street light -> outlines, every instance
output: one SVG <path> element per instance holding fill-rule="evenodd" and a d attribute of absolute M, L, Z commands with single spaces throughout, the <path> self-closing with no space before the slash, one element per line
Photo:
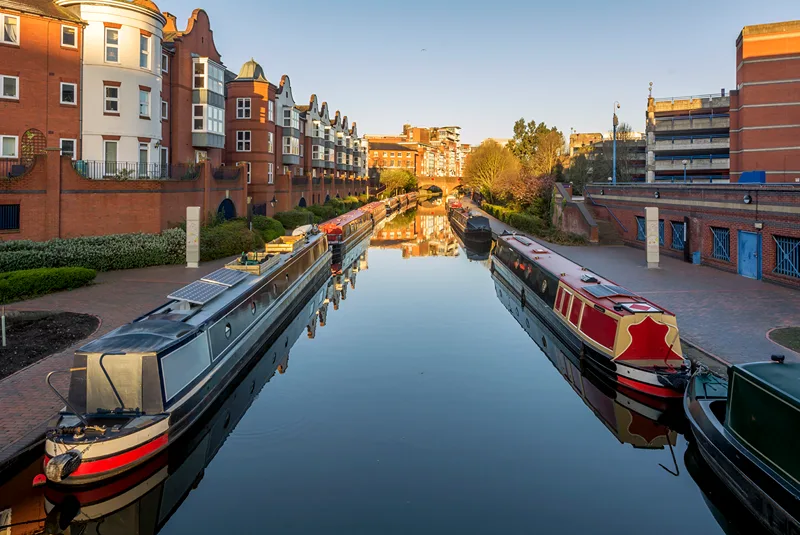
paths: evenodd
<path fill-rule="evenodd" d="M 684 172 L 683 181 L 685 184 L 687 180 L 687 170 L 688 160 L 684 159 L 685 160 L 682 160 L 683 168 Z"/>
<path fill-rule="evenodd" d="M 620 105 L 618 101 L 615 101 L 613 111 L 613 159 L 612 180 L 612 184 L 616 186 L 617 171 L 616 173 L 617 161 L 616 152 L 617 138 L 616 131 L 617 133 L 618 119 L 616 110 L 620 108 Z"/>
<path fill-rule="evenodd" d="M 273 207 L 274 208 L 278 202 L 277 198 L 274 195 L 270 202 L 271 207 Z"/>

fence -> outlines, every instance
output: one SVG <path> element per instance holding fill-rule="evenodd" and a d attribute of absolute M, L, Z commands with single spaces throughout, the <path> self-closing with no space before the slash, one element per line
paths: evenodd
<path fill-rule="evenodd" d="M 16 178 L 21 176 L 27 172 L 33 165 L 33 160 L 11 159 L 2 158 L 4 159 L 0 159 L 0 178 Z"/>
<path fill-rule="evenodd" d="M 236 166 L 223 166 L 212 169 L 212 174 L 213 178 L 217 180 L 235 180 L 239 178 L 240 168 Z"/>
<path fill-rule="evenodd" d="M 201 165 L 192 163 L 186 164 L 165 164 L 130 162 L 78 160 L 71 162 L 77 173 L 86 178 L 96 180 L 194 180 L 199 176 Z"/>

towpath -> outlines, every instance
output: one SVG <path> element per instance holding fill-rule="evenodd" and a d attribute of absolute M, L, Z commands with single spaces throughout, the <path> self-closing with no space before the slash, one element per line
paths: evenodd
<path fill-rule="evenodd" d="M 659 269 L 646 269 L 645 251 L 625 246 L 565 246 L 546 244 L 556 252 L 618 283 L 675 313 L 677 317 L 682 339 L 711 355 L 729 363 L 741 363 L 769 359 L 772 354 L 784 354 L 789 359 L 800 360 L 800 355 L 770 341 L 767 336 L 769 330 L 781 326 L 800 325 L 800 291 L 761 281 L 753 280 L 702 265 L 694 265 L 661 254 Z M 482 211 L 489 218 L 494 235 L 505 231 L 520 232 Z M 463 199 L 472 209 L 480 210 L 473 202 Z"/>
<path fill-rule="evenodd" d="M 202 264 L 199 269 L 188 269 L 181 265 L 152 267 L 148 268 L 100 273 L 93 285 L 71 291 L 53 294 L 7 306 L 5 310 L 40 310 L 76 312 L 97 315 L 101 321 L 97 331 L 89 338 L 94 338 L 122 325 L 162 304 L 170 292 L 222 266 L 225 259 Z M 72 364 L 74 352 L 84 341 L 50 356 L 0 381 L 0 473 L 16 456 L 41 442 L 48 421 L 63 407 L 62 403 L 45 384 L 45 377 L 51 371 L 66 371 Z M 67 393 L 67 378 L 65 374 L 52 380 L 62 393 Z"/>

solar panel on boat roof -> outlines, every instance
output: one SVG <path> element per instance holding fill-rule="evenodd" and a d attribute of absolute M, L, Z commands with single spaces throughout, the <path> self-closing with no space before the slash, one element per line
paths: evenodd
<path fill-rule="evenodd" d="M 168 299 L 182 300 L 199 305 L 203 305 L 210 301 L 215 297 L 224 292 L 228 287 L 224 285 L 201 281 L 196 281 L 168 295 Z"/>
<path fill-rule="evenodd" d="M 225 268 L 221 268 L 201 278 L 202 281 L 215 283 L 231 287 L 237 284 L 247 277 L 247 272 L 239 271 Z"/>
<path fill-rule="evenodd" d="M 596 284 L 598 285 L 585 286 L 584 289 L 595 297 L 601 298 L 615 296 L 633 296 L 633 293 L 626 289 L 615 285 L 601 284 Z"/>

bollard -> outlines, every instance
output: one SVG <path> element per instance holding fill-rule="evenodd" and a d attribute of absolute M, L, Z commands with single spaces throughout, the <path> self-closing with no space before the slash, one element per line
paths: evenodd
<path fill-rule="evenodd" d="M 2 314 L 0 317 L 0 329 L 2 332 L 2 347 L 6 347 L 6 338 L 5 315 L 5 307 L 3 306 L 2 310 Z"/>

